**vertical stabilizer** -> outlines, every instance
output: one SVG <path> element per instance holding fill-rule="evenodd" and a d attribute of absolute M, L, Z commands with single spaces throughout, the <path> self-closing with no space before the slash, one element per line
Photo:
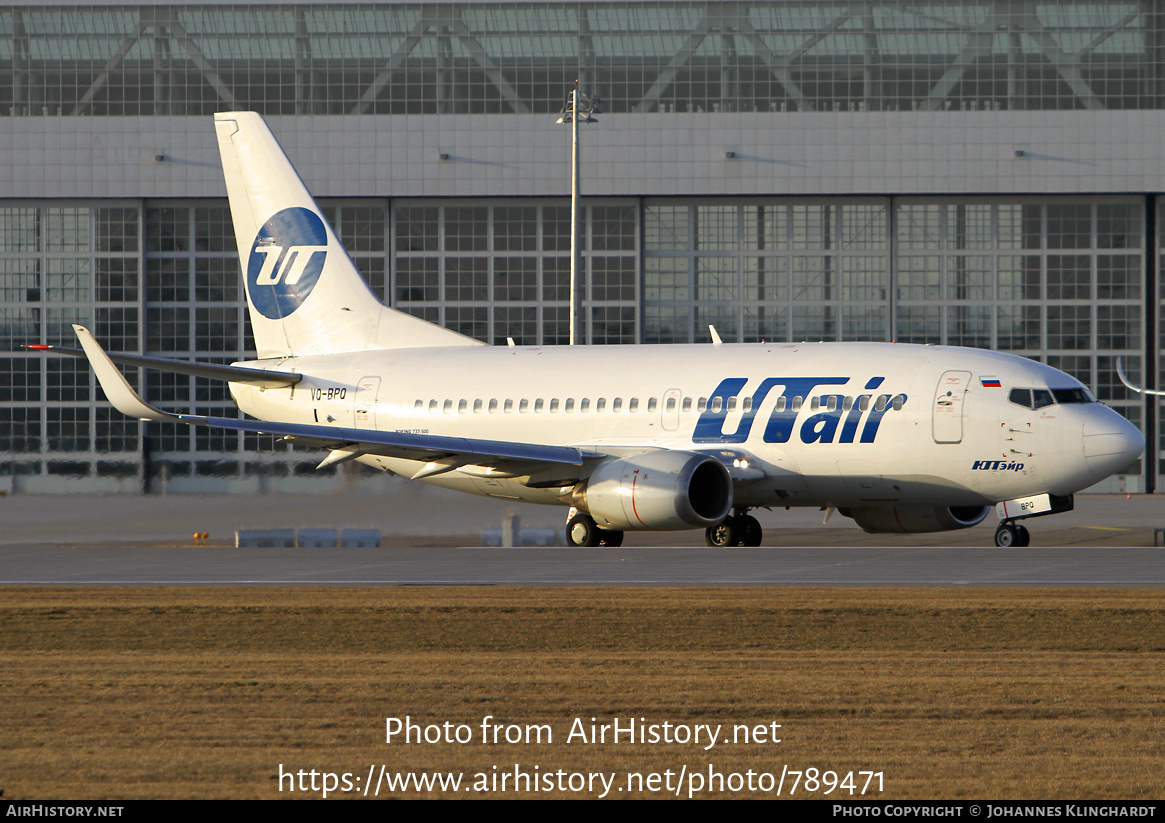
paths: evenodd
<path fill-rule="evenodd" d="M 253 111 L 215 114 L 216 128 L 258 357 L 298 356 L 392 348 L 481 345 L 477 341 L 388 308 L 372 293 L 263 119 Z"/>

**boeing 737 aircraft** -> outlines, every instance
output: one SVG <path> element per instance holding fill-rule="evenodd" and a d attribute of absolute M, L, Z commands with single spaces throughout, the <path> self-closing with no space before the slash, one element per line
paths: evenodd
<path fill-rule="evenodd" d="M 999 503 L 998 546 L 1027 545 L 1030 536 L 1018 520 L 1072 509 L 1072 495 L 1128 465 L 1144 448 L 1142 433 L 1119 415 L 1098 403 L 1083 384 L 1060 371 L 1020 357 L 964 348 L 865 343 L 721 344 L 689 345 L 492 347 L 384 306 L 371 292 L 261 117 L 253 112 L 217 113 L 215 122 L 259 359 L 223 367 L 105 352 L 86 329 L 76 326 L 82 349 L 33 346 L 89 359 L 111 404 L 136 419 L 278 434 L 299 445 L 327 449 L 320 467 L 355 460 L 399 475 L 474 494 L 570 507 L 567 538 L 575 546 L 620 545 L 625 530 L 705 529 L 709 546 L 760 545 L 762 536 L 753 508 L 806 506 L 835 510 L 870 532 L 930 532 L 974 527 Z M 130 387 L 116 365 L 167 370 L 227 381 L 237 406 L 253 419 L 226 419 L 167 413 L 147 404 Z"/>

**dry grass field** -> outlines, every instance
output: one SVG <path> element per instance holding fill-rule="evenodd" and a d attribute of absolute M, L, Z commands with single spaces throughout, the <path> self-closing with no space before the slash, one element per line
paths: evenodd
<path fill-rule="evenodd" d="M 0 786 L 6 799 L 261 798 L 318 796 L 320 792 L 280 791 L 279 769 L 353 774 L 365 781 L 371 767 L 422 773 L 464 772 L 462 797 L 531 796 L 524 792 L 466 792 L 477 772 L 491 777 L 508 770 L 616 774 L 610 797 L 669 796 L 665 791 L 622 792 L 628 773 L 781 773 L 783 768 L 883 772 L 882 798 L 1076 799 L 1089 798 L 1162 799 L 1165 758 L 1165 604 L 1155 592 L 733 589 L 233 588 L 6 588 L 0 595 Z M 566 742 L 575 717 L 586 723 L 643 718 L 649 723 L 724 725 L 718 745 Z M 474 731 L 472 743 L 386 743 L 386 717 L 406 717 L 425 724 L 466 724 Z M 482 744 L 480 721 L 491 714 L 500 724 L 551 726 L 553 743 Z M 782 724 L 780 744 L 723 742 L 735 724 Z M 410 788 L 393 796 L 438 795 Z M 537 795 L 594 796 L 568 790 Z"/>

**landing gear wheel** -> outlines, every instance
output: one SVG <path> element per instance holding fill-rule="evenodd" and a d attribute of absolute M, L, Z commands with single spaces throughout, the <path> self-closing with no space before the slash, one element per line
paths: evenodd
<path fill-rule="evenodd" d="M 566 533 L 567 544 L 572 547 L 597 547 L 600 543 L 600 530 L 591 516 L 584 513 L 578 513 L 567 522 Z"/>
<path fill-rule="evenodd" d="M 739 538 L 740 530 L 736 518 L 730 517 L 719 523 L 706 529 L 706 542 L 709 547 L 720 548 L 734 547 L 739 545 Z"/>
<path fill-rule="evenodd" d="M 748 514 L 735 518 L 739 527 L 739 545 L 746 547 L 760 547 L 763 536 L 763 531 L 757 519 Z"/>
<path fill-rule="evenodd" d="M 1009 523 L 999 525 L 996 531 L 994 541 L 996 546 L 1005 548 L 1029 546 L 1030 542 L 1030 534 L 1025 527 Z"/>
<path fill-rule="evenodd" d="M 614 548 L 620 547 L 623 543 L 624 531 L 614 530 L 598 529 L 599 535 L 599 540 L 598 545 L 603 547 Z"/>

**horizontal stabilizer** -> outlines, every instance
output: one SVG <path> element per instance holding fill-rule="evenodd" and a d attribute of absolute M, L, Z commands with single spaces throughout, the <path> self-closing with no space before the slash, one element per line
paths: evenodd
<path fill-rule="evenodd" d="M 291 423 L 208 417 L 167 413 L 146 403 L 128 383 L 111 358 L 101 347 L 85 327 L 74 325 L 84 356 L 88 357 L 103 390 L 113 406 L 128 416 L 144 420 L 184 423 L 240 431 L 278 435 L 329 447 L 334 451 L 320 466 L 344 462 L 364 454 L 379 454 L 413 460 L 456 459 L 462 465 L 472 463 L 516 462 L 531 465 L 532 469 L 552 465 L 583 465 L 584 459 L 604 456 L 574 447 L 543 445 Z"/>
<path fill-rule="evenodd" d="M 245 367 L 183 361 L 132 354 L 103 352 L 115 364 L 132 367 L 140 367 L 210 379 L 251 385 L 264 388 L 286 387 L 296 384 L 302 379 L 302 375 L 292 372 L 270 371 Z M 25 345 L 21 348 L 80 358 L 89 356 L 85 350 L 51 345 Z"/>

